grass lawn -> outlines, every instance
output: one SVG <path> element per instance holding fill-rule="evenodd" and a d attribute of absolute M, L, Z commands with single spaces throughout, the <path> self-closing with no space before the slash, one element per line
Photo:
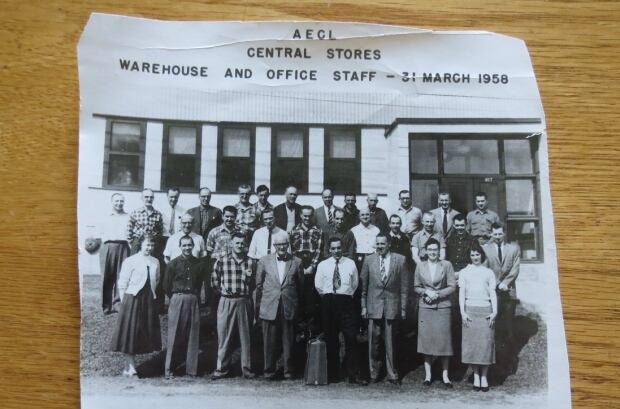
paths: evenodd
<path fill-rule="evenodd" d="M 415 353 L 415 340 L 405 339 L 397 360 L 403 384 L 398 386 L 383 382 L 365 387 L 351 386 L 344 382 L 316 387 L 305 386 L 302 380 L 267 382 L 261 379 L 247 380 L 237 377 L 211 382 L 209 375 L 215 368 L 217 342 L 215 334 L 211 331 L 213 323 L 206 320 L 201 335 L 201 352 L 199 360 L 199 377 L 195 379 L 180 377 L 170 381 L 163 379 L 165 351 L 137 357 L 138 369 L 141 375 L 140 380 L 129 380 L 120 376 L 123 366 L 122 354 L 109 352 L 108 347 L 117 315 L 103 315 L 100 306 L 100 282 L 98 276 L 84 276 L 82 295 L 81 349 L 81 370 L 83 394 L 90 396 L 97 395 L 105 396 L 130 395 L 171 397 L 184 395 L 235 396 L 249 400 L 293 397 L 301 402 L 305 399 L 334 399 L 362 401 L 390 400 L 394 402 L 425 401 L 463 403 L 470 402 L 491 402 L 497 405 L 515 403 L 516 398 L 542 396 L 547 386 L 547 356 L 546 325 L 539 316 L 519 306 L 515 322 L 516 342 L 519 346 L 518 367 L 515 373 L 506 377 L 491 376 L 492 389 L 489 393 L 472 393 L 465 367 L 454 361 L 450 372 L 455 389 L 447 390 L 436 380 L 430 388 L 421 385 L 424 375 L 421 357 Z M 262 366 L 262 347 L 259 334 L 255 333 L 253 337 L 253 364 L 259 374 Z M 164 346 L 168 319 L 163 315 L 161 322 Z M 360 344 L 360 360 L 367 359 L 367 344 Z M 239 375 L 238 353 L 232 363 L 238 369 L 232 375 Z M 436 367 L 437 375 L 434 379 L 440 379 L 440 368 Z M 303 356 L 297 366 L 303 370 Z M 184 374 L 181 367 L 179 374 Z"/>

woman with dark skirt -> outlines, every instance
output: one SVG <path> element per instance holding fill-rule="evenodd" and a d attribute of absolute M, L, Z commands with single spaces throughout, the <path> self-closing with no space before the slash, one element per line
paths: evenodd
<path fill-rule="evenodd" d="M 473 390 L 487 392 L 489 388 L 487 377 L 487 373 L 490 365 L 495 363 L 494 327 L 497 314 L 496 279 L 493 271 L 482 265 L 486 257 L 484 252 L 478 243 L 474 243 L 470 251 L 471 264 L 460 271 L 458 283 L 460 288 L 459 294 L 460 308 L 462 319 L 462 362 L 471 366 L 474 377 Z"/>
<path fill-rule="evenodd" d="M 151 255 L 156 245 L 152 236 L 145 236 L 141 243 L 140 252 L 128 258 L 123 262 L 119 276 L 118 283 L 119 295 L 122 301 L 115 329 L 112 338 L 110 350 L 125 353 L 126 363 L 123 373 L 124 376 L 137 376 L 135 365 L 135 355 L 161 350 L 161 337 L 159 317 L 155 302 L 156 296 L 156 289 L 160 279 L 160 270 L 159 261 Z"/>
<path fill-rule="evenodd" d="M 449 359 L 453 354 L 451 327 L 451 296 L 456 288 L 456 283 L 454 271 L 452 265 L 449 261 L 439 259 L 440 249 L 440 244 L 435 238 L 430 238 L 424 245 L 428 259 L 418 264 L 415 271 L 414 289 L 419 298 L 418 327 L 418 344 L 417 351 L 424 355 L 425 379 L 423 385 L 430 386 L 432 382 L 431 368 L 434 357 L 441 357 L 442 367 L 442 381 L 444 386 L 448 388 L 453 387 L 448 375 Z"/>

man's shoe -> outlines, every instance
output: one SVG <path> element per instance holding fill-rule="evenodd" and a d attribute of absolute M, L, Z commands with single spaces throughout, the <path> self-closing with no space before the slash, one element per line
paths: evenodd
<path fill-rule="evenodd" d="M 293 379 L 293 375 L 289 373 L 285 373 L 283 376 L 285 380 L 291 380 Z"/>
<path fill-rule="evenodd" d="M 224 373 L 216 371 L 211 375 L 211 380 L 215 381 L 218 380 L 225 378 L 226 378 L 228 374 L 226 373 Z"/>
<path fill-rule="evenodd" d="M 355 378 L 349 378 L 348 383 L 351 384 L 355 384 L 359 385 L 364 386 L 368 385 L 368 382 L 364 379 L 357 377 L 353 377 Z"/>
<path fill-rule="evenodd" d="M 371 378 L 370 381 L 370 383 L 375 384 L 379 382 L 379 379 L 377 378 Z"/>
<path fill-rule="evenodd" d="M 256 375 L 252 372 L 247 372 L 243 374 L 243 377 L 246 379 L 252 379 L 256 378 Z"/>
<path fill-rule="evenodd" d="M 390 379 L 387 381 L 391 384 L 396 385 L 400 385 L 401 383 L 402 382 L 398 379 Z"/>

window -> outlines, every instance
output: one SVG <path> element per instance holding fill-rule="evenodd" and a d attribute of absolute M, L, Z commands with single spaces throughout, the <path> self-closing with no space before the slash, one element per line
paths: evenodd
<path fill-rule="evenodd" d="M 104 167 L 103 186 L 109 188 L 133 190 L 142 188 L 143 182 L 144 156 L 145 138 L 146 128 L 145 123 L 141 122 L 114 120 L 108 120 L 106 128 L 106 134 Z"/>
<path fill-rule="evenodd" d="M 308 184 L 308 132 L 307 128 L 272 128 L 271 191 L 278 193 L 283 192 L 288 186 L 292 185 L 298 188 L 299 192 L 307 192 Z"/>
<path fill-rule="evenodd" d="M 254 183 L 254 152 L 255 138 L 253 128 L 240 126 L 221 126 L 219 131 L 218 150 L 217 192 L 237 192 L 238 187 L 243 184 L 249 184 L 251 187 Z"/>
<path fill-rule="evenodd" d="M 539 213 L 538 169 L 537 162 L 538 140 L 525 135 L 509 134 L 492 135 L 484 134 L 410 134 L 410 159 L 411 187 L 414 204 L 425 211 L 437 207 L 437 195 L 440 190 L 450 192 L 453 207 L 464 214 L 474 209 L 474 194 L 480 191 L 487 193 L 489 208 L 497 212 L 506 225 L 506 233 L 509 240 L 518 241 L 522 251 L 522 260 L 542 261 L 541 224 Z"/>
<path fill-rule="evenodd" d="M 192 124 L 173 124 L 164 124 L 164 131 L 162 155 L 162 188 L 165 189 L 176 186 L 190 190 L 194 190 L 199 187 L 200 175 L 200 156 L 201 126 Z"/>
<path fill-rule="evenodd" d="M 349 191 L 356 193 L 360 193 L 361 189 L 361 159 L 359 137 L 359 129 L 327 129 L 325 135 L 324 172 L 324 186 L 332 188 L 335 194 L 343 194 Z"/>

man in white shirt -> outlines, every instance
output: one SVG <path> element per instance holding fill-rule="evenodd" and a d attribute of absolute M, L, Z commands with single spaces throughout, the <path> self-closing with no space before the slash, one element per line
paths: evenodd
<path fill-rule="evenodd" d="M 176 233 L 181 231 L 181 217 L 186 213 L 186 209 L 178 205 L 178 201 L 180 197 L 180 189 L 177 187 L 172 187 L 168 189 L 167 195 L 168 205 L 163 206 L 161 210 L 163 221 L 163 236 L 166 238 L 170 237 Z"/>
<path fill-rule="evenodd" d="M 339 332 L 343 333 L 345 341 L 345 357 L 349 382 L 364 385 L 368 383 L 358 377 L 357 348 L 357 341 L 356 337 L 359 327 L 359 320 L 357 315 L 353 297 L 358 287 L 358 271 L 353 260 L 342 256 L 342 244 L 340 238 L 332 238 L 329 242 L 329 246 L 331 257 L 319 263 L 314 281 L 315 287 L 321 299 L 322 326 L 326 336 L 328 368 L 328 378 L 332 381 L 337 381 L 340 368 L 339 349 Z"/>
<path fill-rule="evenodd" d="M 356 257 L 355 261 L 359 271 L 366 256 L 375 252 L 375 245 L 376 237 L 380 232 L 379 228 L 370 223 L 370 210 L 367 208 L 362 208 L 359 212 L 359 221 L 361 222 L 351 229 L 356 241 Z"/>
<path fill-rule="evenodd" d="M 101 238 L 103 244 L 100 251 L 100 258 L 102 270 L 102 307 L 104 314 L 109 314 L 117 312 L 113 307 L 115 303 L 120 302 L 117 287 L 118 273 L 119 273 L 123 262 L 129 255 L 130 251 L 128 243 L 126 239 L 126 232 L 129 216 L 124 210 L 124 203 L 125 199 L 123 195 L 119 193 L 115 193 L 111 195 L 112 210 L 103 220 L 101 228 Z"/>
<path fill-rule="evenodd" d="M 256 261 L 265 256 L 270 254 L 274 254 L 276 250 L 275 243 L 275 238 L 282 236 L 286 237 L 288 242 L 288 236 L 286 232 L 275 225 L 275 221 L 274 214 L 272 209 L 263 210 L 262 217 L 264 226 L 254 232 L 249 248 L 248 256 Z"/>
<path fill-rule="evenodd" d="M 206 247 L 204 240 L 201 236 L 193 232 L 192 231 L 193 218 L 190 214 L 185 214 L 180 218 L 181 231 L 176 233 L 169 238 L 163 253 L 165 261 L 167 264 L 172 260 L 178 257 L 183 253 L 180 244 L 180 239 L 187 236 L 192 237 L 194 245 L 191 253 L 195 258 L 200 259 L 206 257 L 207 254 Z"/>
<path fill-rule="evenodd" d="M 421 230 L 421 223 L 423 212 L 418 208 L 412 205 L 412 200 L 411 193 L 407 190 L 401 190 L 399 193 L 399 198 L 401 205 L 395 214 L 399 215 L 402 223 L 401 232 L 404 233 L 410 241 L 414 234 Z"/>

